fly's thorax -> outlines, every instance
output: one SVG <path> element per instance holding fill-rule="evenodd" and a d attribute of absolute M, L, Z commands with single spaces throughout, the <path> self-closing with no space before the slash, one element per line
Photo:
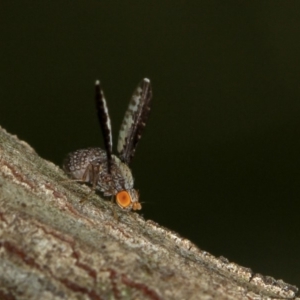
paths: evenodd
<path fill-rule="evenodd" d="M 131 190 L 124 190 L 117 193 L 115 199 L 116 197 L 116 202 L 120 208 L 124 209 L 125 210 L 141 210 L 142 207 L 139 201 L 139 196 L 138 192 L 134 189 L 129 189 Z"/>
<path fill-rule="evenodd" d="M 134 182 L 133 176 L 131 171 L 129 167 L 118 158 L 119 157 L 114 156 L 115 163 L 119 174 L 117 175 L 121 178 L 123 178 L 123 183 L 124 187 L 122 187 L 126 190 L 129 190 L 133 188 Z"/>
<path fill-rule="evenodd" d="M 101 166 L 97 183 L 97 189 L 104 193 L 105 196 L 115 196 L 118 192 L 132 189 L 134 182 L 133 177 L 131 171 L 127 165 L 122 162 L 119 158 L 112 154 L 112 161 L 111 165 L 110 172 L 108 172 L 107 162 Z"/>

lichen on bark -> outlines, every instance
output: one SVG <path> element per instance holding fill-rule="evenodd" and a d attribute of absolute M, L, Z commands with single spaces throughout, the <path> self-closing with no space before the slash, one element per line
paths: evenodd
<path fill-rule="evenodd" d="M 84 203 L 79 202 L 90 192 L 89 187 L 69 181 L 61 169 L 53 164 L 39 157 L 29 145 L 0 128 L 0 299 L 270 299 L 295 298 L 298 289 L 279 280 L 253 273 L 250 269 L 239 266 L 222 257 L 218 258 L 198 248 L 189 241 L 149 220 L 145 220 L 135 212 L 124 213 L 114 203 L 102 199 L 97 195 L 93 195 Z"/>

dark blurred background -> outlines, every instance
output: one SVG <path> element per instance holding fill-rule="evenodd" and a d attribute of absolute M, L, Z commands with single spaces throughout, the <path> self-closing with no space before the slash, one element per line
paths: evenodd
<path fill-rule="evenodd" d="M 213 0 L 197 1 L 114 1 L 80 0 L 56 1 L 45 0 L 41 1 L 2 1 L 0 5 L 0 125 L 30 143 L 42 157 L 60 165 L 67 152 L 90 146 L 103 146 L 94 105 L 94 80 L 101 79 L 110 110 L 115 139 L 131 94 L 139 81 L 146 76 L 152 80 L 154 97 L 152 112 L 135 158 L 131 166 L 136 180 L 135 186 L 140 190 L 144 217 L 174 230 L 216 256 L 223 255 L 230 260 L 259 272 L 300 286 L 300 221 L 299 217 L 300 203 L 300 90 L 299 86 L 300 54 L 300 1 L 231 1 Z"/>

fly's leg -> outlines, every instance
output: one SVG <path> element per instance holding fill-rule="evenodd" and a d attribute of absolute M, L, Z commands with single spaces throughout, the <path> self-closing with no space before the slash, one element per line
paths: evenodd
<path fill-rule="evenodd" d="M 101 167 L 99 163 L 93 163 L 93 162 L 89 164 L 84 173 L 82 177 L 81 181 L 86 182 L 88 176 L 89 181 L 92 185 L 91 191 L 83 198 L 80 201 L 80 203 L 84 203 L 85 201 L 89 199 L 90 196 L 94 193 L 96 189 L 99 176 L 101 169 Z"/>
<path fill-rule="evenodd" d="M 116 221 L 119 221 L 119 218 L 116 211 L 116 205 L 113 204 L 112 206 L 112 210 L 113 216 Z M 115 201 L 114 196 L 111 196 L 111 203 L 114 203 Z"/>

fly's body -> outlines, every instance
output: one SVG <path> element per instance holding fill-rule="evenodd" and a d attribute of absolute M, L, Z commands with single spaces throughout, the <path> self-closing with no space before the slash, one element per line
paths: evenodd
<path fill-rule="evenodd" d="M 130 210 L 141 210 L 138 192 L 133 188 L 134 182 L 130 168 L 128 166 L 134 155 L 137 144 L 141 137 L 142 130 L 145 126 L 150 109 L 150 103 L 152 96 L 151 85 L 149 79 L 144 78 L 136 89 L 132 97 L 124 118 L 119 134 L 117 149 L 120 157 L 118 157 L 112 154 L 112 143 L 111 124 L 105 99 L 99 81 L 96 81 L 96 105 L 100 124 L 104 140 L 105 150 L 98 148 L 90 148 L 78 150 L 69 154 L 66 159 L 63 166 L 65 171 L 73 178 L 83 182 L 91 184 L 93 188 L 102 192 L 104 196 L 115 196 L 117 204 L 123 209 Z"/>

